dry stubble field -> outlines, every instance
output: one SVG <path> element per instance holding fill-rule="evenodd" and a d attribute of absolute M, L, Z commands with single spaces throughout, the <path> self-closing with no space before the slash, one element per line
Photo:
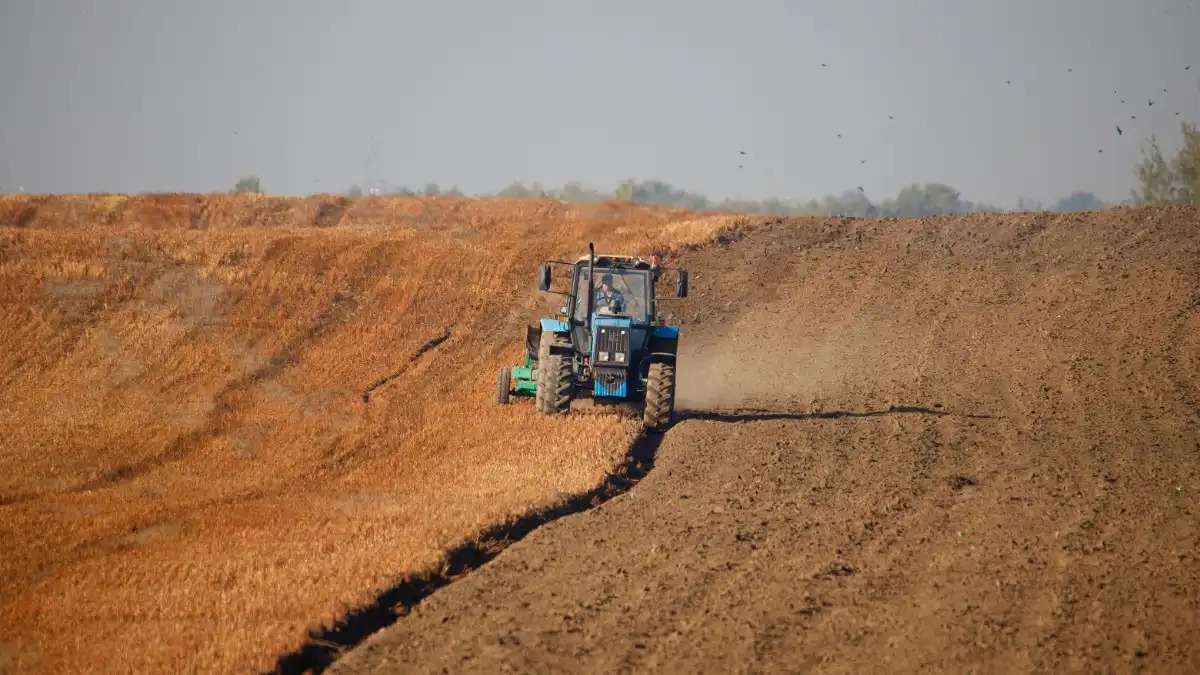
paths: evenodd
<path fill-rule="evenodd" d="M 535 264 L 545 257 L 575 256 L 593 239 L 599 248 L 668 253 L 754 223 L 742 217 L 627 206 L 408 198 L 339 199 L 209 195 L 0 197 L 0 537 L 0 671 L 240 671 L 272 667 L 277 655 L 300 644 L 309 628 L 332 619 L 407 573 L 437 567 L 443 552 L 491 524 L 593 487 L 619 460 L 637 431 L 636 421 L 609 416 L 578 416 L 549 422 L 527 405 L 501 410 L 491 405 L 495 370 L 522 358 L 523 326 L 548 307 L 533 286 Z"/>

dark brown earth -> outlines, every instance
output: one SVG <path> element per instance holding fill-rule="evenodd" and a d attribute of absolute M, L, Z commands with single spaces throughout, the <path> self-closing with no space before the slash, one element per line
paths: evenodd
<path fill-rule="evenodd" d="M 782 221 L 737 241 L 687 254 L 694 294 L 672 310 L 683 325 L 678 424 L 662 438 L 652 471 L 629 492 L 594 509 L 552 522 L 511 546 L 490 563 L 430 596 L 408 615 L 335 662 L 331 672 L 793 671 L 1082 672 L 1200 673 L 1200 209 L 1121 209 L 1095 214 L 1007 214 L 910 220 Z"/>

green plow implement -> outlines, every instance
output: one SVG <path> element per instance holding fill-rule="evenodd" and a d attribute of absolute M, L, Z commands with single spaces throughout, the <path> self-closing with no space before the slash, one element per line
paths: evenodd
<path fill-rule="evenodd" d="M 527 354 L 522 365 L 501 368 L 498 374 L 496 393 L 496 403 L 507 404 L 511 396 L 536 396 L 537 382 L 537 368 L 533 359 Z"/>

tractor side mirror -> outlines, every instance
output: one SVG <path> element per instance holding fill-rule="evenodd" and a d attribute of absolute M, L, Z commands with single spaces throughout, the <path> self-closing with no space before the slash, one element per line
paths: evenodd
<path fill-rule="evenodd" d="M 686 269 L 677 269 L 676 289 L 677 297 L 682 298 L 687 297 L 688 291 L 688 273 Z"/>
<path fill-rule="evenodd" d="M 549 263 L 544 263 L 539 267 L 538 274 L 538 286 L 540 291 L 549 291 L 551 284 L 551 271 Z"/>

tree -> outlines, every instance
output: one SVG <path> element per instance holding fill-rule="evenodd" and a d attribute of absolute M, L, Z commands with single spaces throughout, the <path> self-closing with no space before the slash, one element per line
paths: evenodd
<path fill-rule="evenodd" d="M 949 185 L 938 183 L 928 183 L 923 185 L 914 183 L 901 189 L 895 198 L 885 201 L 880 208 L 885 215 L 897 217 L 911 217 L 940 214 L 965 212 L 969 210 L 967 204 L 961 201 L 959 191 Z"/>
<path fill-rule="evenodd" d="M 632 180 L 626 180 L 619 183 L 614 192 L 614 198 L 618 200 L 627 201 L 634 201 L 638 184 Z"/>
<path fill-rule="evenodd" d="M 364 193 L 363 188 L 357 185 L 353 185 L 347 192 L 347 196 L 353 199 L 357 199 L 363 197 Z"/>
<path fill-rule="evenodd" d="M 1182 146 L 1175 157 L 1171 161 L 1164 157 L 1156 139 L 1152 134 L 1148 148 L 1143 148 L 1143 160 L 1134 168 L 1139 184 L 1131 191 L 1133 200 L 1136 204 L 1164 205 L 1169 204 L 1200 204 L 1200 131 L 1195 124 L 1184 122 L 1181 126 Z"/>
<path fill-rule="evenodd" d="M 603 201 L 607 196 L 599 191 L 587 188 L 578 182 L 567 182 L 563 187 L 549 192 L 552 198 L 570 202 L 594 202 Z"/>
<path fill-rule="evenodd" d="M 1017 211 L 1029 212 L 1045 210 L 1044 209 L 1043 203 L 1038 199 L 1023 197 L 1018 197 L 1016 208 Z"/>
<path fill-rule="evenodd" d="M 1176 198 L 1179 203 L 1190 204 L 1200 204 L 1200 130 L 1196 125 L 1185 123 L 1182 126 L 1183 144 L 1172 165 L 1176 186 Z"/>
<path fill-rule="evenodd" d="M 856 190 L 847 190 L 840 198 L 829 194 L 823 199 L 820 207 L 822 215 L 834 216 L 866 217 L 879 215 L 879 209 L 862 193 Z"/>
<path fill-rule="evenodd" d="M 643 204 L 704 210 L 712 207 L 710 200 L 705 196 L 681 190 L 665 182 L 655 179 L 640 181 L 630 179 L 621 182 L 617 187 L 614 194 L 616 199 Z"/>
<path fill-rule="evenodd" d="M 260 178 L 252 174 L 243 177 L 237 181 L 231 193 L 262 193 Z"/>
<path fill-rule="evenodd" d="M 1143 148 L 1143 159 L 1137 166 L 1135 171 L 1140 185 L 1132 191 L 1132 197 L 1138 204 L 1161 205 L 1176 203 L 1176 179 L 1174 170 L 1163 155 L 1156 138 L 1152 135 L 1148 148 Z"/>
<path fill-rule="evenodd" d="M 513 183 L 499 191 L 495 196 L 504 199 L 540 199 L 545 197 L 545 193 L 539 184 L 535 183 L 531 187 L 527 187 L 518 181 L 514 181 Z"/>
<path fill-rule="evenodd" d="M 1069 195 L 1060 199 L 1050 210 L 1060 212 L 1073 211 L 1082 211 L 1101 210 L 1106 208 L 1106 204 L 1093 193 L 1085 191 L 1075 191 Z"/>

